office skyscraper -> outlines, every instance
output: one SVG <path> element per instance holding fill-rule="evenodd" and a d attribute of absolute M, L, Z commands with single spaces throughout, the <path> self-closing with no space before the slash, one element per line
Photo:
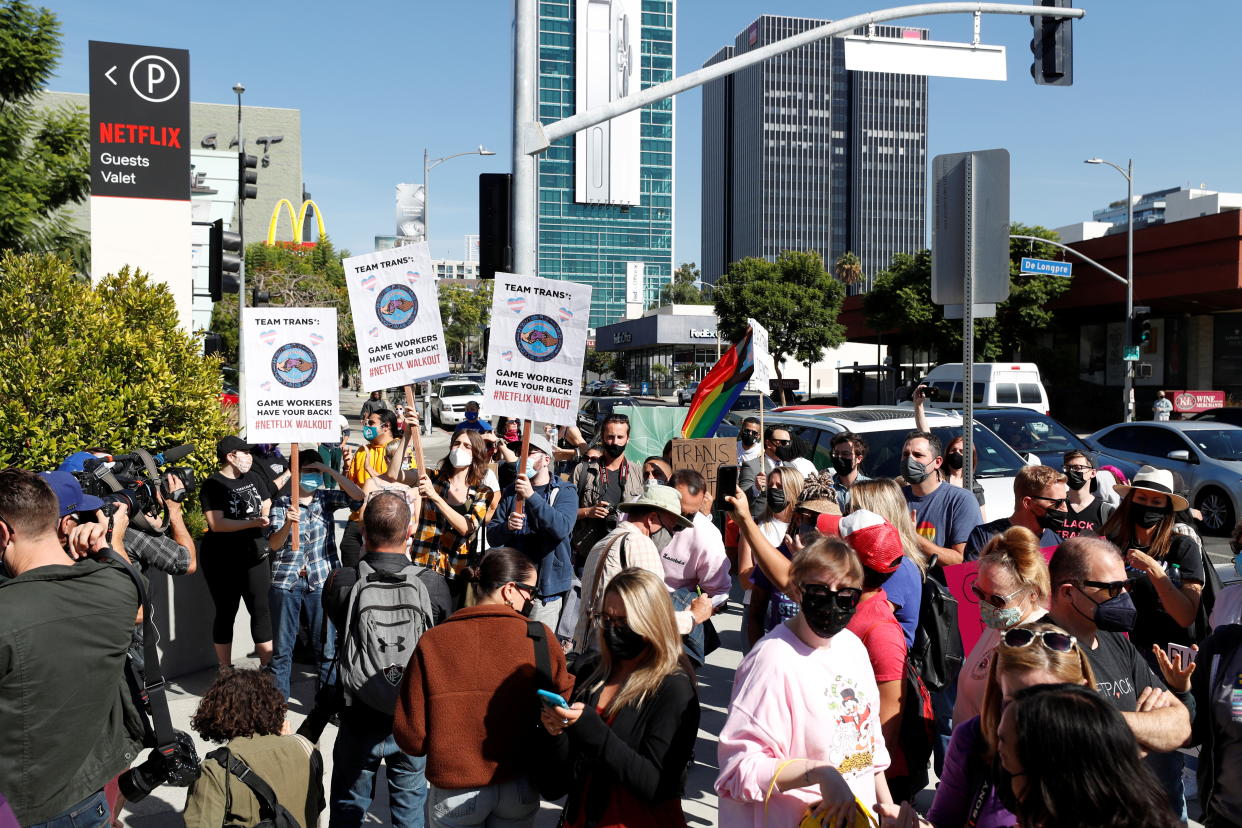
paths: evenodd
<path fill-rule="evenodd" d="M 625 318 L 627 263 L 642 262 L 645 267 L 645 303 L 657 299 L 659 288 L 672 278 L 673 137 L 674 103 L 668 99 L 641 109 L 639 203 L 632 205 L 579 203 L 575 199 L 575 146 L 573 137 L 555 142 L 538 161 L 539 196 L 538 213 L 538 275 L 593 285 L 590 326 L 595 327 Z M 576 110 L 575 16 L 585 0 L 541 0 L 539 7 L 539 116 L 545 124 L 574 114 Z M 637 0 L 633 5 L 641 8 L 639 25 L 640 89 L 672 78 L 674 55 L 674 0 Z"/>
<path fill-rule="evenodd" d="M 736 260 L 750 256 L 773 259 L 786 249 L 820 251 L 829 270 L 840 255 L 850 250 L 861 258 L 865 291 L 874 275 L 887 266 L 893 254 L 925 247 L 927 84 L 925 76 L 846 71 L 843 40 L 830 37 L 703 86 L 702 213 L 702 275 L 712 283 Z M 830 21 L 764 15 L 703 65 L 710 65 Z M 927 38 L 925 29 L 876 26 L 876 36 Z"/>

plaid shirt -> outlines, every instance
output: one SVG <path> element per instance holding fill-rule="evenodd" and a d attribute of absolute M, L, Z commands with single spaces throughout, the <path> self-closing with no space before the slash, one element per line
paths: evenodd
<path fill-rule="evenodd" d="M 468 524 L 467 532 L 460 535 L 455 531 L 445 515 L 427 498 L 423 498 L 419 523 L 412 540 L 411 559 L 416 564 L 432 567 L 449 579 L 457 577 L 466 566 L 477 562 L 472 560 L 474 543 L 479 527 L 485 519 L 492 492 L 489 487 L 480 484 L 468 487 L 464 503 L 459 507 L 449 506 L 464 516 Z M 446 483 L 436 485 L 437 492 L 447 500 L 449 487 Z"/>
<path fill-rule="evenodd" d="M 341 490 L 329 490 L 320 488 L 314 492 L 309 504 L 301 506 L 299 527 L 300 547 L 297 552 L 292 551 L 291 534 L 282 548 L 271 553 L 272 586 L 284 590 L 292 589 L 304 571 L 310 590 L 321 590 L 331 571 L 339 566 L 335 541 L 334 512 L 357 505 Z M 266 535 L 270 536 L 284 525 L 290 502 L 287 495 L 277 499 L 271 507 Z"/>
<path fill-rule="evenodd" d="M 126 551 L 131 558 L 139 561 L 144 572 L 151 567 L 174 576 L 184 575 L 189 567 L 190 557 L 189 550 L 179 544 L 169 536 L 151 534 L 128 527 L 124 534 L 123 542 Z"/>

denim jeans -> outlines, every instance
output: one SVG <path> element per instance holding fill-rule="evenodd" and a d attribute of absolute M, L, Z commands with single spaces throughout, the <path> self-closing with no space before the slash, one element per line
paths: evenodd
<path fill-rule="evenodd" d="M 947 750 L 954 724 L 952 717 L 957 695 L 957 678 L 955 675 L 950 684 L 941 690 L 930 693 L 934 715 L 933 766 L 937 777 L 941 775 Z"/>
<path fill-rule="evenodd" d="M 316 670 L 320 685 L 328 683 L 335 656 L 335 635 L 332 629 L 325 630 L 321 590 L 311 590 L 305 578 L 298 578 L 291 589 L 280 589 L 273 585 L 269 590 L 269 601 L 274 627 L 273 652 L 271 667 L 277 687 L 287 700 L 289 696 L 293 651 L 297 638 L 301 616 L 305 614 L 313 652 L 317 661 Z"/>
<path fill-rule="evenodd" d="M 103 828 L 111 824 L 111 814 L 105 794 L 100 790 L 42 823 L 28 825 L 26 828 Z"/>
<path fill-rule="evenodd" d="M 393 734 L 393 718 L 358 703 L 346 708 L 341 714 L 341 722 L 333 752 L 333 768 L 330 792 L 330 828 L 357 828 L 361 826 L 375 797 L 376 778 L 381 760 L 385 763 L 389 797 L 390 823 L 398 828 L 424 828 L 428 790 L 425 777 L 426 758 L 407 755 L 397 747 Z"/>
<path fill-rule="evenodd" d="M 682 636 L 685 652 L 696 668 L 701 667 L 705 660 L 705 633 L 704 626 L 696 623 L 689 634 Z M 695 590 L 687 587 L 681 587 L 670 594 L 672 600 L 674 611 L 679 612 L 687 609 L 699 593 Z"/>
<path fill-rule="evenodd" d="M 539 809 L 539 795 L 527 779 L 522 778 L 478 788 L 446 789 L 432 787 L 430 806 L 430 823 L 433 828 L 465 828 L 469 826 L 485 826 L 489 828 L 527 828 L 532 825 Z"/>

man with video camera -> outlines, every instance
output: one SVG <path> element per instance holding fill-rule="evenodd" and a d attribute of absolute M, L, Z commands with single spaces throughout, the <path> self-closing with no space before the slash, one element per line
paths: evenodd
<path fill-rule="evenodd" d="M 143 729 L 125 679 L 124 666 L 140 602 L 135 584 L 120 565 L 100 558 L 107 550 L 106 529 L 71 533 L 71 547 L 93 554 L 76 562 L 67 553 L 57 532 L 62 507 L 48 482 L 32 472 L 11 468 L 0 471 L 0 723 L 0 786 L 22 826 L 38 826 L 70 818 L 75 826 L 106 826 L 111 818 L 102 788 L 137 759 Z"/>

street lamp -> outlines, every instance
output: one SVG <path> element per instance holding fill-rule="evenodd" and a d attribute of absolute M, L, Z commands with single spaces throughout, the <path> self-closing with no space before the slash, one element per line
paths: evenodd
<path fill-rule="evenodd" d="M 1125 170 L 1117 164 L 1097 157 L 1086 159 L 1084 163 L 1097 165 L 1104 164 L 1116 169 L 1127 180 L 1127 242 L 1126 265 L 1126 310 L 1123 340 L 1125 351 L 1129 351 L 1134 345 L 1132 341 L 1133 329 L 1133 294 L 1134 282 L 1133 259 L 1134 242 L 1133 193 L 1133 160 L 1129 158 Z M 1129 423 L 1134 420 L 1132 403 L 1133 387 L 1133 362 L 1126 360 L 1124 368 L 1124 420 Z"/>
<path fill-rule="evenodd" d="M 458 153 L 435 159 L 429 159 L 427 148 L 424 149 L 423 192 L 424 199 L 423 206 L 424 239 L 429 241 L 429 181 L 428 174 L 431 169 L 448 160 L 466 155 L 494 156 L 495 152 L 485 149 L 482 144 L 477 149 Z"/>

